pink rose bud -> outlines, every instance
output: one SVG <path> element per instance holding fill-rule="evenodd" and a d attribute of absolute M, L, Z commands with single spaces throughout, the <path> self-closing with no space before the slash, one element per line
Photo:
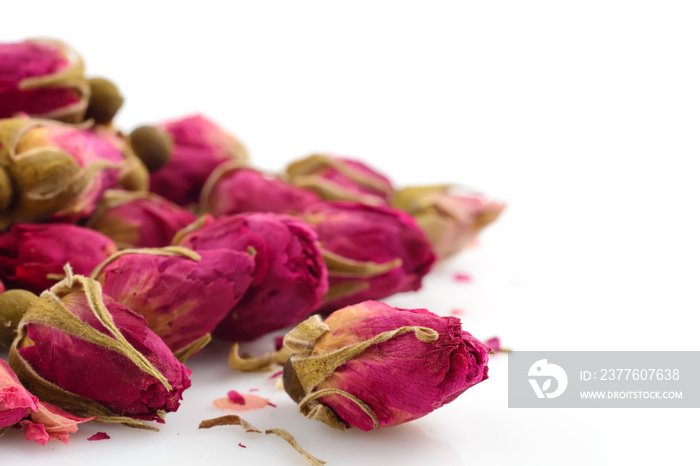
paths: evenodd
<path fill-rule="evenodd" d="M 2 435 L 6 429 L 12 426 L 30 414 L 30 412 L 39 410 L 38 399 L 25 389 L 15 374 L 6 362 L 0 359 L 0 435 Z"/>
<path fill-rule="evenodd" d="M 242 162 L 247 159 L 247 152 L 238 140 L 201 115 L 196 115 L 164 123 L 159 127 L 172 138 L 173 146 L 171 157 L 165 165 L 155 170 L 151 175 L 151 190 L 156 193 L 182 206 L 199 202 L 200 193 L 207 178 L 218 165 L 232 159 Z M 150 154 L 143 149 L 139 150 L 134 148 L 141 159 L 150 160 Z"/>
<path fill-rule="evenodd" d="M 10 349 L 9 360 L 11 366 L 25 387 L 42 399 L 80 417 L 94 417 L 103 422 L 117 422 L 131 426 L 144 427 L 143 420 L 162 420 L 165 413 L 177 410 L 184 390 L 190 386 L 190 371 L 178 361 L 163 341 L 148 328 L 145 319 L 126 307 L 104 296 L 99 283 L 83 276 L 72 274 L 70 267 L 66 266 L 66 278 L 41 295 L 28 310 L 19 325 L 18 335 Z"/>
<path fill-rule="evenodd" d="M 51 440 L 56 440 L 65 444 L 69 444 L 69 434 L 77 432 L 78 428 L 78 424 L 90 421 L 95 417 L 82 418 L 71 414 L 49 403 L 39 401 L 38 412 L 30 412 L 29 419 L 21 420 L 18 424 L 24 428 L 25 438 L 44 445 Z"/>
<path fill-rule="evenodd" d="M 158 248 L 170 245 L 174 236 L 177 232 L 196 220 L 196 215 L 161 197 L 151 193 L 111 190 L 106 192 L 94 213 L 88 221 L 87 226 L 102 233 L 113 240 L 119 249 L 136 248 Z"/>
<path fill-rule="evenodd" d="M 18 113 L 25 113 L 35 117 L 53 119 L 73 123 L 81 122 L 87 108 L 90 89 L 84 74 L 84 68 L 82 60 L 75 50 L 60 41 L 42 39 L 0 44 L 0 118 L 9 118 Z"/>
<path fill-rule="evenodd" d="M 0 120 L 0 173 L 0 178 L 5 178 L 11 188 L 0 188 L 0 229 L 10 224 L 38 220 L 46 218 L 68 222 L 73 222 L 90 215 L 104 192 L 118 183 L 125 155 L 117 148 L 101 137 L 88 130 L 46 120 L 32 120 L 24 118 Z"/>
<path fill-rule="evenodd" d="M 231 250 L 201 250 L 197 253 L 182 247 L 170 247 L 159 249 L 138 249 L 121 251 L 110 258 L 93 271 L 93 277 L 102 284 L 104 293 L 113 299 L 145 317 L 150 329 L 162 339 L 181 361 L 202 348 L 211 338 L 209 334 L 240 300 L 252 282 L 255 265 L 254 255 L 247 251 L 242 252 Z"/>
<path fill-rule="evenodd" d="M 353 426 L 365 431 L 397 425 L 417 419 L 452 401 L 469 388 L 487 378 L 488 348 L 461 328 L 460 320 L 454 317 L 440 317 L 424 309 L 398 309 L 379 302 L 368 301 L 333 312 L 324 322 L 316 314 L 285 335 L 284 345 L 293 353 L 285 366 L 283 379 L 286 392 L 299 404 L 300 412 L 308 418 L 321 421 L 335 428 L 343 429 Z"/>
<path fill-rule="evenodd" d="M 50 287 L 63 277 L 63 266 L 70 261 L 76 272 L 87 274 L 108 257 L 117 251 L 115 244 L 107 237 L 96 231 L 74 225 L 58 224 L 22 224 L 14 225 L 9 232 L 0 234 L 0 276 L 9 287 L 28 290 L 37 294 Z"/>
<path fill-rule="evenodd" d="M 317 237 L 309 227 L 297 219 L 285 215 L 265 213 L 247 213 L 214 219 L 208 216 L 201 219 L 198 225 L 193 224 L 175 238 L 174 243 L 194 250 L 199 253 L 206 250 L 224 250 L 245 251 L 251 248 L 255 251 L 255 269 L 253 282 L 243 298 L 219 324 L 214 334 L 225 339 L 240 341 L 254 339 L 268 333 L 296 323 L 308 316 L 318 307 L 327 289 L 327 273 L 319 248 L 316 244 Z"/>
<path fill-rule="evenodd" d="M 371 205 L 385 205 L 389 203 L 394 191 L 392 184 L 388 178 L 359 161 L 345 158 L 322 155 L 314 155 L 290 164 L 287 168 L 287 174 L 290 182 L 297 186 L 315 191 L 322 199 L 330 201 L 340 200 L 353 201 Z"/>
<path fill-rule="evenodd" d="M 389 207 L 371 206 L 350 202 L 322 202 L 307 208 L 302 214 L 302 219 L 313 226 L 320 240 L 329 275 L 329 289 L 322 312 L 326 312 L 369 299 L 380 299 L 399 292 L 417 290 L 421 287 L 422 277 L 428 273 L 435 261 L 435 256 L 429 243 L 414 219 L 404 212 Z"/>
<path fill-rule="evenodd" d="M 496 220 L 506 205 L 489 200 L 478 194 L 465 192 L 461 194 L 448 185 L 441 186 L 424 186 L 404 188 L 396 193 L 393 202 L 394 207 L 400 208 L 412 215 L 420 226 L 424 230 L 440 259 L 446 259 L 456 254 L 466 247 L 477 235 L 484 228 Z"/>
<path fill-rule="evenodd" d="M 297 187 L 287 183 L 277 176 L 263 173 L 253 169 L 244 167 L 239 162 L 234 161 L 219 166 L 208 179 L 202 191 L 201 202 L 201 210 L 215 217 L 247 212 L 266 212 L 295 215 L 306 207 L 319 201 L 319 197 L 312 191 Z"/>

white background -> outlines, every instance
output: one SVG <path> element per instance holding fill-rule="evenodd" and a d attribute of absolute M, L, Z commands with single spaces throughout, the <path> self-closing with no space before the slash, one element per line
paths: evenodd
<path fill-rule="evenodd" d="M 200 111 L 244 140 L 257 167 L 279 171 L 291 160 L 319 150 L 361 158 L 388 174 L 398 185 L 452 181 L 473 187 L 509 204 L 502 218 L 483 235 L 479 246 L 436 268 L 422 292 L 397 296 L 388 302 L 403 307 L 424 307 L 446 316 L 454 307 L 464 310 L 463 327 L 482 339 L 498 334 L 506 346 L 520 350 L 698 350 L 700 237 L 698 168 L 700 111 L 700 8 L 696 2 L 654 1 L 328 2 L 146 2 L 4 1 L 0 18 L 0 39 L 7 41 L 40 35 L 65 39 L 84 55 L 89 74 L 107 76 L 119 83 L 127 102 L 116 122 L 124 129 Z M 281 427 L 291 431 L 307 450 L 334 465 L 378 464 L 495 465 L 687 464 L 697 460 L 697 410 L 519 410 L 507 408 L 507 356 L 493 357 L 489 380 L 470 390 L 455 402 L 412 424 L 375 432 L 337 432 L 297 416 L 293 403 L 263 375 L 239 375 L 225 366 L 226 346 L 219 343 L 192 360 L 193 383 L 179 412 L 171 414 L 159 434 L 96 424 L 84 425 L 67 447 L 54 441 L 45 447 L 23 441 L 20 432 L 9 432 L 0 442 L 2 465 L 91 462 L 106 464 L 307 464 L 281 439 L 244 434 L 235 427 L 196 431 L 198 421 L 219 415 L 210 402 L 232 389 L 258 388 L 278 405 L 244 416 L 260 428 Z M 460 285 L 450 279 L 455 271 L 471 273 L 474 282 Z M 87 443 L 86 438 L 99 430 L 108 432 L 112 440 Z"/>

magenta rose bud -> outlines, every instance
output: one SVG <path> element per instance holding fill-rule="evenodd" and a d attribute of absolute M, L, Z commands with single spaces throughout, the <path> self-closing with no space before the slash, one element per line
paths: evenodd
<path fill-rule="evenodd" d="M 203 217 L 199 225 L 192 225 L 175 238 L 174 243 L 200 252 L 207 250 L 222 250 L 247 251 L 250 247 L 255 253 L 255 269 L 253 282 L 239 303 L 235 305 L 229 315 L 219 323 L 214 334 L 225 339 L 237 341 L 250 340 L 301 321 L 318 307 L 327 289 L 327 274 L 315 234 L 309 227 L 299 220 L 285 215 L 265 213 L 247 213 L 219 218 Z"/>
<path fill-rule="evenodd" d="M 447 184 L 436 186 L 420 186 L 404 188 L 396 193 L 393 202 L 394 207 L 400 208 L 413 216 L 419 225 L 425 232 L 440 259 L 446 259 L 456 254 L 466 247 L 483 229 L 497 219 L 505 207 L 504 204 L 490 200 L 479 194 L 468 192 L 460 192 Z"/>
<path fill-rule="evenodd" d="M 319 316 L 312 316 L 285 336 L 284 345 L 292 354 L 285 366 L 283 379 L 286 392 L 299 404 L 300 412 L 309 418 L 321 421 L 340 429 L 353 426 L 365 431 L 397 425 L 417 419 L 452 401 L 469 388 L 488 378 L 488 347 L 462 329 L 459 318 L 438 316 L 424 309 L 398 309 L 379 302 L 367 301 L 335 311 L 323 322 Z"/>
<path fill-rule="evenodd" d="M 435 260 L 435 256 L 426 237 L 413 218 L 404 212 L 390 207 L 371 206 L 350 202 L 323 202 L 311 206 L 302 213 L 301 218 L 314 227 L 320 241 L 329 274 L 329 290 L 322 312 L 326 312 L 369 299 L 380 299 L 399 292 L 417 290 L 421 287 L 422 278 L 429 272 Z"/>
<path fill-rule="evenodd" d="M 306 207 L 319 201 L 319 197 L 312 191 L 294 186 L 285 182 L 278 176 L 263 173 L 253 169 L 244 167 L 236 161 L 221 165 L 211 174 L 202 191 L 201 202 L 201 210 L 215 217 L 247 212 L 266 212 L 295 215 Z"/>
<path fill-rule="evenodd" d="M 201 250 L 197 253 L 181 247 L 170 247 L 159 249 L 138 249 L 121 251 L 110 258 L 93 271 L 93 277 L 101 283 L 105 294 L 146 318 L 150 329 L 159 336 L 182 361 L 203 347 L 211 338 L 209 334 L 240 300 L 252 282 L 255 268 L 254 255 L 248 251 L 241 252 L 232 250 Z"/>
<path fill-rule="evenodd" d="M 31 411 L 38 412 L 38 399 L 26 390 L 8 364 L 4 361 L 0 359 L 0 437 L 5 430 L 29 415 Z"/>
<path fill-rule="evenodd" d="M 74 222 L 90 215 L 104 192 L 118 183 L 125 159 L 124 154 L 107 140 L 91 131 L 47 120 L 34 120 L 23 118 L 0 120 L 0 178 L 6 178 L 11 189 L 0 188 L 0 229 L 9 224 L 40 220 L 48 218 L 65 222 Z"/>
<path fill-rule="evenodd" d="M 81 57 L 67 45 L 58 41 L 43 39 L 36 39 L 15 43 L 0 43 L 0 118 L 9 118 L 18 113 L 25 113 L 35 117 L 52 119 L 75 123 L 82 121 L 87 107 L 90 90 L 88 82 L 84 75 L 84 67 Z"/>
<path fill-rule="evenodd" d="M 165 413 L 177 410 L 184 390 L 190 386 L 190 371 L 178 361 L 164 342 L 148 328 L 145 319 L 126 307 L 104 296 L 99 283 L 83 276 L 73 274 L 67 265 L 66 278 L 41 295 L 27 311 L 20 323 L 17 336 L 9 353 L 9 363 L 24 386 L 41 399 L 80 417 L 96 417 L 99 422 L 118 422 L 126 425 L 143 427 L 143 420 L 162 420 Z"/>
<path fill-rule="evenodd" d="M 314 191 L 324 200 L 332 201 L 341 200 L 358 202 L 370 205 L 386 205 L 390 202 L 394 189 L 389 179 L 360 161 L 341 157 L 322 155 L 314 155 L 290 164 L 287 168 L 287 175 L 290 182 L 297 186 Z"/>
<path fill-rule="evenodd" d="M 119 249 L 136 248 L 158 248 L 170 245 L 174 236 L 177 232 L 196 220 L 196 215 L 161 197 L 151 193 L 110 190 L 105 193 L 96 210 L 86 224 L 90 228 L 100 232 L 113 240 Z"/>
<path fill-rule="evenodd" d="M 151 174 L 151 191 L 180 205 L 184 206 L 199 202 L 201 189 L 212 171 L 220 164 L 233 159 L 241 162 L 247 160 L 247 152 L 240 142 L 211 121 L 200 115 L 196 115 L 158 125 L 173 141 L 172 153 L 168 162 Z M 148 159 L 150 155 L 137 151 L 140 157 Z"/>
<path fill-rule="evenodd" d="M 37 294 L 50 287 L 63 277 L 63 266 L 70 261 L 76 272 L 87 275 L 99 264 L 117 251 L 115 244 L 101 233 L 77 225 L 58 224 L 18 224 L 13 226 L 10 231 L 0 235 L 0 276 L 8 287 L 28 290 Z"/>

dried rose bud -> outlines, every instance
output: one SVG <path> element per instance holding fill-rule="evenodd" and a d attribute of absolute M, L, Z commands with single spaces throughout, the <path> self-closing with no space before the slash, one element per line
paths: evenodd
<path fill-rule="evenodd" d="M 4 431 L 29 415 L 31 411 L 38 411 L 38 399 L 34 396 L 20 383 L 18 378 L 6 362 L 0 359 L 0 437 Z"/>
<path fill-rule="evenodd" d="M 457 193 L 449 184 L 441 186 L 425 186 L 404 188 L 396 193 L 393 202 L 394 207 L 400 208 L 413 216 L 419 225 L 425 232 L 440 259 L 446 259 L 460 252 L 484 228 L 498 218 L 505 206 L 500 203 L 491 201 L 480 195 L 473 193 Z"/>
<path fill-rule="evenodd" d="M 159 336 L 182 361 L 202 347 L 210 340 L 209 334 L 240 300 L 252 282 L 255 268 L 254 255 L 247 251 L 243 252 L 228 250 L 201 250 L 197 253 L 182 247 L 170 247 L 158 249 L 137 249 L 121 251 L 108 259 L 93 271 L 93 277 L 100 282 L 106 295 L 145 317 L 151 330 Z"/>
<path fill-rule="evenodd" d="M 159 127 L 170 136 L 174 144 L 172 155 L 169 162 L 151 174 L 151 190 L 156 193 L 180 205 L 187 205 L 199 202 L 200 193 L 207 178 L 218 165 L 229 160 L 245 161 L 248 153 L 238 140 L 201 115 L 189 117 L 164 123 Z M 148 155 L 135 147 L 136 153 L 144 160 L 151 160 Z"/>
<path fill-rule="evenodd" d="M 16 337 L 16 330 L 22 317 L 38 297 L 29 291 L 16 289 L 18 290 L 10 290 L 0 293 L 0 345 L 9 348 Z"/>
<path fill-rule="evenodd" d="M 285 346 L 293 353 L 285 366 L 283 379 L 286 392 L 299 404 L 300 412 L 308 418 L 321 421 L 340 430 L 353 426 L 365 431 L 397 425 L 417 419 L 452 401 L 470 387 L 488 378 L 488 347 L 462 329 L 459 319 L 452 317 L 440 317 L 424 309 L 398 309 L 379 302 L 368 301 L 333 312 L 324 322 L 317 316 L 312 316 L 285 336 Z"/>
<path fill-rule="evenodd" d="M 116 85 L 112 82 L 104 78 L 92 78 L 88 81 L 90 89 L 90 95 L 89 102 L 86 113 L 86 119 L 91 119 L 98 124 L 106 124 L 110 123 L 123 104 L 124 99 Z"/>
<path fill-rule="evenodd" d="M 58 224 L 16 224 L 9 231 L 0 235 L 0 275 L 8 287 L 24 289 L 38 294 L 50 287 L 62 278 L 64 265 L 69 261 L 77 273 L 88 274 L 105 259 L 117 251 L 116 245 L 108 238 L 96 231 L 74 225 Z"/>
<path fill-rule="evenodd" d="M 164 247 L 170 245 L 174 236 L 177 232 L 196 220 L 196 215 L 161 197 L 151 193 L 110 190 L 106 192 L 94 213 L 85 225 L 102 233 L 113 240 L 119 249 Z"/>
<path fill-rule="evenodd" d="M 78 428 L 78 424 L 90 421 L 95 417 L 82 418 L 71 414 L 49 403 L 39 401 L 38 406 L 38 411 L 30 413 L 29 418 L 19 422 L 19 425 L 24 428 L 25 438 L 44 445 L 51 440 L 56 440 L 65 444 L 69 444 L 69 434 L 77 432 Z"/>
<path fill-rule="evenodd" d="M 124 161 L 123 153 L 104 139 L 87 130 L 47 120 L 34 120 L 23 118 L 0 120 L 0 163 L 12 185 L 11 200 L 6 210 L 0 212 L 0 230 L 10 224 L 48 218 L 71 222 L 88 216 L 105 190 L 111 188 L 118 182 L 120 171 Z"/>
<path fill-rule="evenodd" d="M 314 227 L 320 241 L 329 276 L 329 290 L 322 312 L 326 312 L 369 299 L 380 299 L 399 292 L 417 290 L 421 287 L 422 277 L 428 273 L 435 260 L 434 253 L 424 234 L 413 219 L 407 213 L 389 207 L 371 206 L 350 202 L 323 202 L 311 206 L 303 212 L 301 218 Z"/>
<path fill-rule="evenodd" d="M 237 160 L 221 165 L 214 171 L 208 179 L 202 191 L 201 202 L 201 210 L 214 216 L 229 215 L 247 212 L 268 212 L 295 215 L 306 207 L 320 201 L 319 197 L 312 191 L 294 186 L 287 183 L 277 176 L 263 173 L 254 169 L 243 167 Z"/>
<path fill-rule="evenodd" d="M 287 168 L 287 174 L 290 182 L 297 186 L 315 191 L 322 199 L 330 201 L 341 200 L 354 201 L 370 205 L 385 205 L 389 203 L 394 191 L 390 180 L 386 177 L 359 161 L 345 158 L 322 155 L 314 155 L 290 164 Z"/>
<path fill-rule="evenodd" d="M 29 309 L 20 323 L 17 337 L 10 350 L 9 363 L 25 387 L 39 398 L 80 417 L 95 417 L 102 422 L 115 422 L 137 427 L 144 427 L 143 420 L 162 420 L 165 413 L 177 410 L 184 390 L 190 386 L 190 371 L 178 361 L 162 340 L 149 329 L 144 318 L 124 306 L 104 297 L 99 283 L 83 276 L 73 275 L 68 265 L 65 270 L 66 278 L 41 295 Z"/>
<path fill-rule="evenodd" d="M 25 113 L 35 117 L 53 119 L 73 123 L 82 121 L 88 102 L 90 90 L 84 74 L 83 61 L 76 51 L 60 41 L 42 39 L 34 39 L 16 43 L 5 43 L 0 45 L 0 118 L 9 118 L 18 113 Z"/>
<path fill-rule="evenodd" d="M 327 288 L 327 274 L 314 232 L 299 220 L 285 215 L 265 213 L 247 213 L 213 219 L 207 215 L 176 236 L 174 243 L 198 251 L 227 249 L 237 251 L 254 250 L 256 267 L 253 282 L 244 296 L 227 317 L 218 325 L 214 334 L 223 338 L 237 341 L 250 340 L 301 321 L 318 307 Z"/>

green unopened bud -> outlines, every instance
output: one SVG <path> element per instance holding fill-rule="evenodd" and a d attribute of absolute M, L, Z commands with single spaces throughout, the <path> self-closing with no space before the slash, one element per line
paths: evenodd
<path fill-rule="evenodd" d="M 18 290 L 9 290 L 0 294 L 0 345 L 10 348 L 17 334 L 17 328 L 20 321 L 26 312 L 39 297 L 28 291 L 16 289 Z"/>
<path fill-rule="evenodd" d="M 154 172 L 166 164 L 167 164 L 171 157 L 173 149 L 173 142 L 169 135 L 160 129 L 153 126 L 142 126 L 135 129 L 130 136 L 131 146 L 136 155 L 141 159 L 150 172 Z"/>
<path fill-rule="evenodd" d="M 101 78 L 93 78 L 88 81 L 90 88 L 90 95 L 88 107 L 86 113 L 86 118 L 92 119 L 98 124 L 105 124 L 111 122 L 114 117 L 121 107 L 124 101 L 124 99 L 116 85 L 107 79 Z"/>

